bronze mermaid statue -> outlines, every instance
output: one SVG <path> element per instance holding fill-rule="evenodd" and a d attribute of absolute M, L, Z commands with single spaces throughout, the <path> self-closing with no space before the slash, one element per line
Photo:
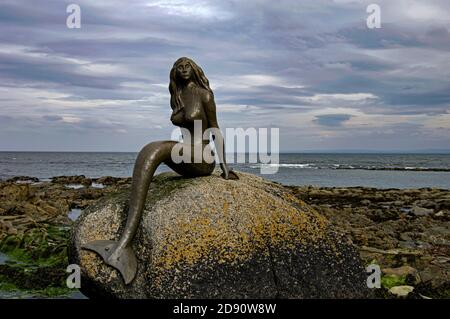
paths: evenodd
<path fill-rule="evenodd" d="M 222 172 L 221 176 L 226 179 L 238 179 L 237 174 L 228 168 L 225 159 L 225 153 L 223 139 L 217 122 L 216 107 L 213 93 L 209 86 L 209 82 L 202 69 L 191 59 L 182 57 L 175 62 L 170 72 L 170 80 L 169 89 L 171 96 L 170 104 L 172 109 L 171 121 L 175 125 L 187 131 L 191 136 L 188 147 L 192 149 L 200 147 L 202 152 L 201 158 L 198 158 L 198 152 L 189 152 L 190 161 L 175 161 L 172 155 L 174 147 L 179 146 L 180 142 L 168 140 L 149 143 L 139 152 L 134 166 L 128 212 L 126 224 L 119 241 L 103 240 L 97 240 L 84 244 L 82 248 L 95 252 L 103 258 L 104 262 L 118 270 L 124 279 L 125 284 L 129 284 L 134 278 L 137 272 L 137 259 L 132 247 L 132 242 L 140 222 L 150 184 L 155 171 L 159 165 L 163 163 L 180 175 L 187 177 L 194 177 L 210 175 L 216 166 L 214 159 L 206 161 L 202 154 L 208 153 L 213 155 L 209 139 L 204 139 L 203 133 L 211 128 L 215 134 L 210 136 L 214 141 L 217 154 Z M 201 123 L 201 134 L 194 134 L 194 122 Z"/>

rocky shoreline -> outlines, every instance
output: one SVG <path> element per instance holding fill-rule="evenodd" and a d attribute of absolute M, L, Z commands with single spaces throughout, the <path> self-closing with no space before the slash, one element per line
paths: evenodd
<path fill-rule="evenodd" d="M 352 240 L 358 248 L 365 265 L 376 263 L 382 268 L 382 288 L 376 290 L 379 298 L 395 298 L 402 294 L 407 294 L 409 298 L 450 298 L 450 191 L 429 188 L 408 190 L 364 188 L 326 188 L 285 186 L 293 195 L 312 206 Z M 44 182 L 32 177 L 22 176 L 0 182 L 0 290 L 0 298 L 12 295 L 30 297 L 74 297 L 74 291 L 65 287 L 67 260 L 67 241 L 70 228 L 77 215 L 68 213 L 83 210 L 106 196 L 129 187 L 131 178 L 104 177 L 93 179 L 82 176 L 60 176 Z"/>
<path fill-rule="evenodd" d="M 322 213 L 339 229 L 350 237 L 355 245 L 359 247 L 361 257 L 366 264 L 375 263 L 379 265 L 383 273 L 382 284 L 387 289 L 378 291 L 380 295 L 390 297 L 386 290 L 398 286 L 404 286 L 415 287 L 410 297 L 427 298 L 450 298 L 450 191 L 431 188 L 398 190 L 399 189 L 382 189 L 358 187 L 342 188 L 289 187 L 297 197 L 305 201 Z"/>

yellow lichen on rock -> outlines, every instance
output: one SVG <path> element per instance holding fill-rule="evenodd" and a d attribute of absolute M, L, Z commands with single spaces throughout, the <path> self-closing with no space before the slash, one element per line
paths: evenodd
<path fill-rule="evenodd" d="M 275 248 L 279 246 L 285 247 L 315 242 L 322 237 L 327 223 L 324 217 L 312 211 L 302 211 L 293 204 L 298 204 L 298 200 L 286 192 L 280 197 L 273 196 L 252 179 L 252 184 L 245 180 L 227 184 L 227 193 L 221 190 L 222 179 L 213 180 L 216 183 L 208 183 L 208 190 L 204 192 L 194 191 L 196 184 L 172 194 L 186 204 L 191 201 L 194 193 L 195 202 L 209 204 L 209 209 L 201 209 L 194 203 L 177 207 L 177 213 L 173 220 L 174 224 L 169 225 L 158 237 L 164 238 L 163 245 L 155 245 L 153 254 L 154 267 L 166 269 L 182 264 L 192 265 L 201 261 L 213 261 L 233 264 L 243 262 L 251 258 L 256 254 L 267 254 L 269 246 Z M 246 187 L 241 187 L 240 183 L 246 183 Z"/>

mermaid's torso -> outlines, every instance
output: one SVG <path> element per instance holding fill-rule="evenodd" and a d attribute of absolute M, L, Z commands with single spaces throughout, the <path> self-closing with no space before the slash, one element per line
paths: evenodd
<path fill-rule="evenodd" d="M 183 101 L 184 107 L 177 111 L 173 111 L 171 118 L 172 123 L 177 126 L 188 129 L 191 134 L 192 141 L 190 142 L 193 144 L 199 143 L 206 144 L 210 142 L 207 140 L 203 140 L 202 137 L 196 136 L 194 133 L 194 125 L 195 121 L 201 121 L 202 127 L 202 134 L 208 127 L 207 119 L 206 114 L 204 110 L 203 103 L 203 89 L 196 87 L 191 87 L 193 88 L 185 89 L 181 96 Z"/>

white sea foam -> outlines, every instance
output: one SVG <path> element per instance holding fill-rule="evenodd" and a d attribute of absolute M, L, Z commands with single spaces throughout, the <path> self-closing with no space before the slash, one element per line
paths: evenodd
<path fill-rule="evenodd" d="M 65 187 L 67 188 L 76 189 L 80 189 L 84 187 L 84 185 L 80 184 L 66 184 Z"/>
<path fill-rule="evenodd" d="M 254 168 L 259 168 L 263 166 L 270 167 L 274 167 L 293 168 L 304 168 L 317 169 L 317 167 L 312 164 L 301 164 L 291 163 L 293 164 L 285 163 L 281 163 L 277 164 L 260 164 L 252 165 L 249 167 Z"/>

